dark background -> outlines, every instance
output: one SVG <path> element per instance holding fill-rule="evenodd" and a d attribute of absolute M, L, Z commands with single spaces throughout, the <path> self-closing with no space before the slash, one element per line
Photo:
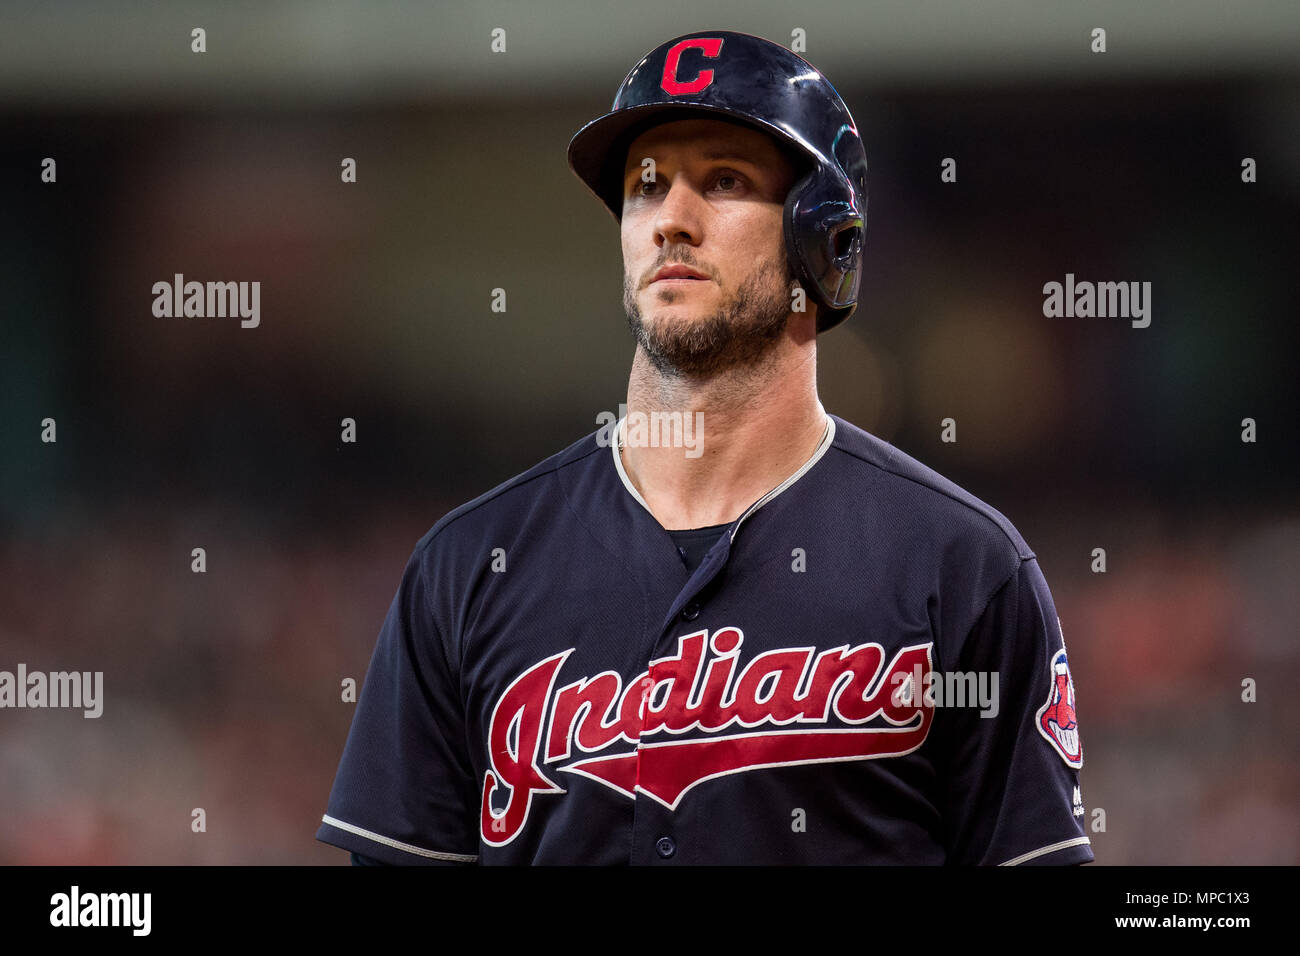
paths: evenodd
<path fill-rule="evenodd" d="M 1070 648 L 1085 747 L 1084 803 L 1105 810 L 1106 831 L 1091 833 L 1098 864 L 1299 862 L 1296 682 L 1300 680 L 1294 274 L 1300 189 L 1300 9 L 1293 4 L 971 4 L 629 5 L 588 18 L 576 2 L 449 7 L 396 4 L 6 4 L 0 57 L 0 669 L 104 671 L 104 717 L 65 711 L 0 710 L 0 863 L 343 863 L 347 855 L 313 841 L 351 718 L 339 681 L 363 676 L 379 627 L 414 543 L 444 513 L 594 430 L 597 414 L 623 402 L 633 345 L 622 315 L 618 227 L 564 163 L 569 136 L 606 108 L 623 74 L 652 46 L 695 29 L 738 29 L 788 44 L 794 28 L 807 30 L 806 56 L 836 83 L 863 131 L 870 164 L 866 271 L 857 315 L 818 341 L 824 407 L 889 440 L 1006 514 L 1040 556 Z M 154 318 L 151 286 L 178 273 L 199 281 L 261 281 L 261 326 L 244 330 L 236 318 Z M 1151 327 L 1112 318 L 1044 318 L 1042 285 L 1076 279 L 1153 283 Z M 1108 53 L 1088 52 L 1092 27 L 1107 28 Z M 192 27 L 206 27 L 208 53 L 190 53 Z M 939 182 L 942 158 L 958 160 L 958 183 Z M 357 419 L 358 443 L 340 442 L 341 418 Z M 342 158 L 358 160 L 358 183 L 340 182 Z M 207 573 L 190 572 L 191 548 L 207 549 Z M 944 417 L 958 420 L 958 442 L 939 441 Z M 40 182 L 43 158 L 57 160 L 57 184 Z M 57 444 L 39 440 L 44 417 L 57 420 Z M 192 808 L 206 809 L 207 833 L 190 832 Z M 1258 162 L 1258 183 L 1240 181 L 1245 156 Z M 507 52 L 490 52 L 492 28 L 506 29 Z M 1258 681 L 1258 703 L 1241 702 L 1245 677 Z M 1096 547 L 1107 549 L 1107 573 L 1089 570 Z M 1258 422 L 1258 442 L 1240 441 L 1245 417 Z M 505 314 L 490 311 L 495 287 L 508 293 Z"/>

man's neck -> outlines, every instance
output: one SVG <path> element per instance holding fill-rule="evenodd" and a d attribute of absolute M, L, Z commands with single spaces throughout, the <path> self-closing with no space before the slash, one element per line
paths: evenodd
<path fill-rule="evenodd" d="M 653 367 L 642 350 L 638 348 L 630 375 L 622 457 L 625 472 L 660 524 L 669 530 L 703 527 L 733 522 L 745 509 L 799 469 L 812 456 L 825 433 L 827 419 L 816 392 L 815 346 L 795 347 L 784 341 L 761 365 L 698 381 L 666 377 Z M 675 441 L 665 443 L 670 430 Z"/>

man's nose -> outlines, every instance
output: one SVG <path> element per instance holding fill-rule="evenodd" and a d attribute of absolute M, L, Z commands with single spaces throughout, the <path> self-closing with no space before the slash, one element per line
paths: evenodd
<path fill-rule="evenodd" d="M 656 244 L 661 246 L 666 242 L 679 242 L 697 245 L 701 238 L 703 197 L 683 175 L 675 177 L 657 211 L 654 224 Z"/>

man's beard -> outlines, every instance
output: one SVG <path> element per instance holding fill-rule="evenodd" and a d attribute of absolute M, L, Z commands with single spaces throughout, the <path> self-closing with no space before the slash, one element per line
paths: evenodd
<path fill-rule="evenodd" d="M 646 327 L 628 276 L 624 280 L 624 305 L 630 329 L 652 364 L 661 374 L 674 377 L 707 377 L 731 368 L 755 365 L 774 348 L 785 330 L 792 310 L 790 292 L 795 278 L 785 257 L 769 260 L 747 280 L 713 314 L 694 320 L 661 321 Z"/>

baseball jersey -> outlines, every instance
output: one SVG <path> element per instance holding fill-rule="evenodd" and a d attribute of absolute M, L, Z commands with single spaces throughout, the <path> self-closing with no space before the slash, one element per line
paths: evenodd
<path fill-rule="evenodd" d="M 628 478 L 607 429 L 595 433 L 442 518 L 415 546 L 379 635 L 317 839 L 385 864 L 1066 864 L 1092 861 L 1077 776 L 1082 760 L 1073 682 L 1053 600 L 1034 554 L 1003 515 L 886 442 L 831 414 L 824 438 L 809 461 L 722 529 L 697 563 L 652 514 Z"/>

